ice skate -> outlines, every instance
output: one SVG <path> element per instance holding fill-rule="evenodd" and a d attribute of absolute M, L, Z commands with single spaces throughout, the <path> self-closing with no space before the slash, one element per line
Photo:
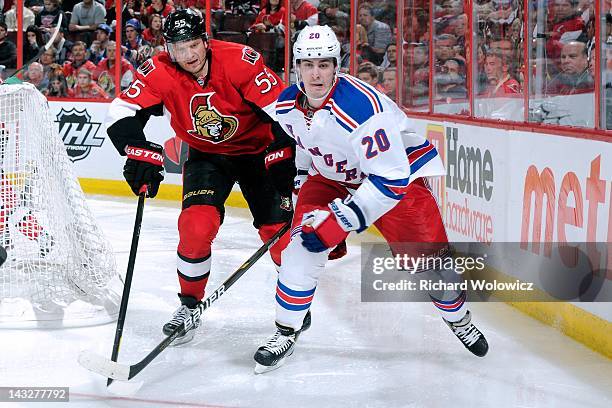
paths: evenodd
<path fill-rule="evenodd" d="M 259 374 L 274 370 L 283 365 L 287 357 L 292 355 L 298 335 L 293 329 L 283 326 L 277 325 L 277 329 L 273 336 L 268 339 L 265 344 L 258 349 L 254 356 L 256 363 L 255 370 L 255 374 Z"/>
<path fill-rule="evenodd" d="M 295 332 L 293 329 L 283 326 L 277 324 L 277 330 L 257 351 L 254 356 L 256 363 L 255 370 L 255 374 L 259 374 L 274 370 L 283 365 L 285 361 L 293 352 L 295 344 L 299 335 L 304 331 L 308 330 L 311 324 L 311 314 L 309 310 L 304 319 L 302 327 L 299 331 Z"/>
<path fill-rule="evenodd" d="M 475 325 L 471 323 L 471 312 L 468 310 L 464 318 L 457 322 L 450 322 L 444 319 L 443 319 L 452 331 L 467 349 L 475 355 L 481 357 L 485 356 L 488 351 L 488 344 L 483 334 L 477 329 Z"/>
<path fill-rule="evenodd" d="M 197 306 L 199 302 L 194 297 L 179 295 L 181 302 L 181 306 L 175 311 L 171 320 L 163 326 L 162 331 L 164 335 L 169 336 L 185 321 L 190 317 L 192 312 Z M 191 341 L 195 335 L 195 330 L 201 325 L 201 320 L 199 316 L 193 323 L 193 327 L 183 334 L 179 336 L 172 342 L 172 346 L 177 346 Z"/>

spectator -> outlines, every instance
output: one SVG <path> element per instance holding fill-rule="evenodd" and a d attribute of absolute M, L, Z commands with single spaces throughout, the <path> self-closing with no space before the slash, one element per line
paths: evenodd
<path fill-rule="evenodd" d="M 479 95 L 484 93 L 487 87 L 488 81 L 487 76 L 484 70 L 487 51 L 487 47 L 484 43 L 484 39 L 480 37 L 478 40 L 479 44 L 477 48 L 477 69 L 476 78 L 477 94 Z"/>
<path fill-rule="evenodd" d="M 509 71 L 509 66 L 510 62 L 502 53 L 490 51 L 486 56 L 484 68 L 488 83 L 483 96 L 494 97 L 513 96 L 521 93 L 520 86 L 517 80 L 512 77 Z"/>
<path fill-rule="evenodd" d="M 191 9 L 195 11 L 199 11 L 203 16 L 205 13 L 206 0 L 174 0 L 173 4 L 176 9 Z M 231 6 L 230 3 L 232 2 L 225 0 L 211 0 L 211 11 L 215 12 L 215 14 L 223 15 L 226 11 L 230 11 Z M 263 0 L 260 8 L 262 8 L 266 0 Z M 211 21 L 211 26 L 215 26 L 214 21 Z M 226 9 L 225 3 L 228 3 L 228 8 Z"/>
<path fill-rule="evenodd" d="M 462 10 L 462 5 L 459 1 L 453 0 L 443 0 L 441 3 L 441 7 L 435 16 L 437 20 L 442 17 L 452 18 L 462 13 L 463 9 Z"/>
<path fill-rule="evenodd" d="M 510 38 L 497 37 L 490 40 L 489 48 L 492 51 L 500 53 L 507 59 L 510 60 L 514 57 L 514 48 L 512 42 Z"/>
<path fill-rule="evenodd" d="M 49 97 L 66 98 L 75 96 L 71 89 L 68 88 L 66 80 L 62 74 L 55 76 L 50 78 L 48 86 L 46 92 L 42 92 Z"/>
<path fill-rule="evenodd" d="M 576 41 L 584 42 L 590 55 L 591 51 L 594 53 L 593 49 L 596 43 L 595 30 L 595 18 L 594 13 L 588 20 L 585 27 L 584 31 L 579 35 Z"/>
<path fill-rule="evenodd" d="M 427 68 L 429 63 L 428 56 L 428 45 L 421 43 L 412 43 L 410 45 L 408 54 L 413 71 L 415 71 L 421 68 Z"/>
<path fill-rule="evenodd" d="M 55 63 L 56 56 L 57 50 L 52 46 L 44 52 L 43 53 L 40 58 L 39 61 L 43 67 L 45 76 L 48 78 L 51 70 L 51 65 Z"/>
<path fill-rule="evenodd" d="M 124 49 L 127 60 L 136 68 L 140 65 L 140 61 L 138 52 L 140 48 L 145 45 L 150 45 L 147 41 L 142 38 L 141 33 L 142 29 L 140 21 L 134 18 L 127 21 L 125 26 L 126 40 L 124 44 Z"/>
<path fill-rule="evenodd" d="M 62 15 L 65 13 L 59 8 L 60 0 L 44 0 L 44 8 L 40 13 L 36 15 L 35 20 L 35 25 L 39 27 L 43 33 L 50 35 L 57 24 L 60 15 Z M 67 28 L 69 22 L 64 14 L 62 21 L 62 26 Z"/>
<path fill-rule="evenodd" d="M 26 72 L 24 76 L 24 80 L 34 85 L 39 91 L 43 92 L 48 86 L 49 82 L 47 78 L 45 78 L 43 66 L 37 62 L 32 62 L 28 67 Z"/>
<path fill-rule="evenodd" d="M 109 97 L 105 91 L 98 85 L 93 81 L 92 76 L 92 72 L 85 68 L 81 68 L 78 70 L 77 81 L 74 90 L 74 98 L 103 98 L 108 99 Z"/>
<path fill-rule="evenodd" d="M 434 22 L 435 34 L 437 35 L 453 33 L 453 29 L 452 24 L 454 21 L 463 11 L 462 5 L 454 0 L 443 0 L 440 7 L 435 7 Z"/>
<path fill-rule="evenodd" d="M 140 8 L 140 4 L 136 10 L 134 8 L 136 7 L 135 0 L 126 0 L 119 3 L 122 5 L 121 10 L 121 21 L 125 22 L 132 18 L 137 17 L 137 12 Z M 116 28 L 116 13 L 115 0 L 106 0 L 106 23 L 113 28 Z"/>
<path fill-rule="evenodd" d="M 552 28 L 547 34 L 546 50 L 548 54 L 548 58 L 551 58 L 555 60 L 559 57 L 564 44 L 576 40 L 585 29 L 585 22 L 576 8 L 576 3 L 572 0 L 554 0 L 553 24 Z"/>
<path fill-rule="evenodd" d="M 429 42 L 429 36 L 428 32 L 429 22 L 429 15 L 428 10 L 420 9 L 410 10 L 411 18 L 403 18 L 404 41 L 408 43 L 422 43 Z"/>
<path fill-rule="evenodd" d="M 106 57 L 106 47 L 109 41 L 109 38 L 112 32 L 111 27 L 104 23 L 99 24 L 96 30 L 96 39 L 93 41 L 89 50 L 89 60 L 96 64 Z"/>
<path fill-rule="evenodd" d="M 379 82 L 379 77 L 378 79 L 379 74 L 376 68 L 372 64 L 372 66 L 367 65 L 359 68 L 357 75 L 358 78 L 372 86 L 380 92 L 385 93 L 385 90 Z"/>
<path fill-rule="evenodd" d="M 60 27 L 59 31 L 54 41 L 53 45 L 57 51 L 56 54 L 56 62 L 59 64 L 64 64 L 71 56 L 71 50 L 73 46 L 73 43 L 65 38 L 66 31 L 68 30 L 64 27 Z"/>
<path fill-rule="evenodd" d="M 7 39 L 7 24 L 3 22 L 0 22 L 0 65 L 3 65 L 7 68 L 16 68 L 16 62 L 17 56 L 16 47 L 14 43 Z"/>
<path fill-rule="evenodd" d="M 395 100 L 396 96 L 396 68 L 388 68 L 383 71 L 383 78 L 382 85 L 384 89 L 384 93 L 391 99 Z"/>
<path fill-rule="evenodd" d="M 437 72 L 439 72 L 441 68 L 448 59 L 455 58 L 456 54 L 454 48 L 457 42 L 455 36 L 451 34 L 441 34 L 436 38 L 434 50 L 436 58 Z"/>
<path fill-rule="evenodd" d="M 465 38 L 467 31 L 468 23 L 468 19 L 466 14 L 460 14 L 453 19 L 450 23 L 449 29 L 451 34 L 455 35 L 457 41 L 457 45 L 462 46 L 460 47 L 465 47 Z M 463 53 L 461 57 L 466 57 Z"/>
<path fill-rule="evenodd" d="M 151 4 L 145 8 L 143 6 L 143 10 L 142 14 L 148 19 L 148 15 L 149 16 L 153 14 L 158 14 L 166 18 L 170 13 L 174 11 L 174 7 L 170 4 L 168 4 L 168 0 L 151 0 Z M 144 5 L 144 1 L 143 4 Z"/>
<path fill-rule="evenodd" d="M 360 24 L 363 25 L 367 33 L 368 43 L 362 46 L 362 56 L 378 65 L 380 65 L 387 47 L 392 41 L 392 35 L 390 27 L 386 24 L 375 19 L 372 14 L 371 6 L 367 3 L 363 3 L 359 8 L 358 16 Z"/>
<path fill-rule="evenodd" d="M 392 68 L 397 66 L 397 48 L 395 43 L 390 43 L 387 47 L 387 49 L 383 58 L 383 60 L 380 66 L 383 70 L 387 68 L 392 67 Z"/>
<path fill-rule="evenodd" d="M 438 89 L 437 96 L 444 98 L 466 98 L 467 96 L 466 79 L 464 71 L 464 64 L 462 60 L 452 58 L 446 61 L 442 67 L 442 72 L 436 74 L 436 85 Z"/>
<path fill-rule="evenodd" d="M 47 78 L 50 80 L 54 78 L 59 76 L 64 77 L 63 72 L 63 67 L 56 63 L 54 63 L 49 65 Z"/>
<path fill-rule="evenodd" d="M 476 12 L 479 22 L 485 22 L 488 18 L 489 14 L 494 11 L 493 4 L 491 0 L 476 0 L 474 4 L 474 9 Z"/>
<path fill-rule="evenodd" d="M 428 96 L 429 92 L 429 69 L 428 46 L 422 43 L 412 43 L 405 55 L 407 59 L 407 83 L 412 84 L 406 88 L 408 99 L 413 99 Z"/>
<path fill-rule="evenodd" d="M 390 26 L 395 25 L 396 21 L 396 7 L 395 3 L 388 0 L 369 0 L 368 2 L 370 5 L 372 11 L 372 15 L 378 20 L 383 22 Z"/>
<path fill-rule="evenodd" d="M 24 0 L 24 5 L 28 8 L 36 15 L 42 11 L 43 7 L 43 0 Z"/>
<path fill-rule="evenodd" d="M 588 60 L 586 44 L 578 41 L 571 41 L 564 45 L 561 51 L 560 66 L 561 71 L 547 84 L 547 93 L 550 95 L 567 95 L 592 91 L 594 88 L 594 81 L 588 68 Z"/>
<path fill-rule="evenodd" d="M 518 11 L 518 7 L 516 7 L 514 0 L 492 0 L 493 7 L 493 11 L 487 15 L 487 19 L 494 23 L 499 24 L 512 24 L 515 19 L 516 19 Z"/>
<path fill-rule="evenodd" d="M 373 62 L 369 61 L 362 61 L 358 66 L 358 70 L 364 67 L 369 67 L 374 68 L 378 73 L 378 68 Z"/>
<path fill-rule="evenodd" d="M 346 30 L 338 25 L 336 25 L 331 27 L 337 39 L 341 46 L 340 58 L 340 72 L 347 73 L 349 72 L 350 62 L 350 44 L 348 36 Z M 361 58 L 358 54 L 357 58 L 357 62 L 360 63 L 361 62 Z"/>
<path fill-rule="evenodd" d="M 322 25 L 331 25 L 329 26 L 337 25 L 346 30 L 349 28 L 350 6 L 350 0 L 321 0 L 318 5 L 319 17 L 319 24 Z"/>
<path fill-rule="evenodd" d="M 71 60 L 64 63 L 63 68 L 63 74 L 68 84 L 69 88 L 73 88 L 77 78 L 78 69 L 85 68 L 90 71 L 94 70 L 96 66 L 86 58 L 86 47 L 85 43 L 81 41 L 76 41 L 72 47 L 71 54 Z"/>
<path fill-rule="evenodd" d="M 509 39 L 512 41 L 514 49 L 520 50 L 522 48 L 521 43 L 522 45 L 523 31 L 522 33 L 523 28 L 523 24 L 521 19 L 515 19 L 511 25 Z"/>
<path fill-rule="evenodd" d="M 69 30 L 73 32 L 92 31 L 96 29 L 98 25 L 105 22 L 106 11 L 103 5 L 93 0 L 83 0 L 83 1 L 75 5 L 73 9 L 69 26 Z"/>
<path fill-rule="evenodd" d="M 145 29 L 142 34 L 143 39 L 148 42 L 154 47 L 162 46 L 166 43 L 163 36 L 162 23 L 162 17 L 158 14 L 150 14 L 148 22 L 148 28 Z"/>
<path fill-rule="evenodd" d="M 5 13 L 5 22 L 7 26 L 7 31 L 17 31 L 17 25 L 16 6 L 17 5 L 13 4 L 10 10 Z M 24 6 L 23 9 L 23 26 L 22 30 L 25 31 L 28 26 L 35 24 L 35 15 L 31 10 Z"/>
<path fill-rule="evenodd" d="M 292 28 L 294 28 L 299 31 L 307 25 L 311 26 L 318 24 L 318 13 L 317 9 L 313 5 L 308 2 L 304 0 L 291 0 L 291 13 L 290 15 Z"/>
<path fill-rule="evenodd" d="M 273 31 L 284 32 L 285 21 L 286 9 L 280 4 L 280 0 L 269 0 L 264 7 L 262 7 L 256 19 L 251 27 L 252 30 L 262 32 Z M 280 24 L 282 26 L 277 29 Z"/>
<path fill-rule="evenodd" d="M 110 41 L 107 45 L 107 57 L 98 63 L 93 73 L 93 78 L 98 84 L 108 95 L 115 95 L 115 85 L 114 80 L 116 56 L 115 58 L 116 44 L 114 41 Z M 134 70 L 132 66 L 125 58 L 121 57 L 120 63 L 121 65 L 121 89 L 128 87 L 132 80 Z"/>
<path fill-rule="evenodd" d="M 36 25 L 27 26 L 25 39 L 23 42 L 23 62 L 29 61 L 35 57 L 38 53 L 40 48 L 44 46 L 44 43 L 40 29 Z"/>

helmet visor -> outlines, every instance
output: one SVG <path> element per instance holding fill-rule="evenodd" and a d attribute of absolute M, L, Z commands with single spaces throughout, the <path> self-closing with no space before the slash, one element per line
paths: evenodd
<path fill-rule="evenodd" d="M 203 39 L 199 38 L 172 43 L 168 42 L 166 44 L 168 53 L 174 62 L 187 62 L 192 61 L 197 58 L 204 58 L 205 56 L 206 50 Z"/>

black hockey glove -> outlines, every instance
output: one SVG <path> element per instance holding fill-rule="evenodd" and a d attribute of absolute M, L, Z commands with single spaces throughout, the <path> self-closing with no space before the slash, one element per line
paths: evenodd
<path fill-rule="evenodd" d="M 148 189 L 147 196 L 152 198 L 156 196 L 161 182 L 164 178 L 163 161 L 163 149 L 160 145 L 144 140 L 132 141 L 126 146 L 125 151 L 127 155 L 127 159 L 123 170 L 123 174 L 134 194 L 138 195 L 143 185 L 147 185 Z"/>
<path fill-rule="evenodd" d="M 294 186 L 294 181 L 297 171 L 295 165 L 295 142 L 289 136 L 279 139 L 271 144 L 266 151 L 265 158 L 265 166 L 272 182 L 278 192 L 284 197 L 291 197 Z"/>

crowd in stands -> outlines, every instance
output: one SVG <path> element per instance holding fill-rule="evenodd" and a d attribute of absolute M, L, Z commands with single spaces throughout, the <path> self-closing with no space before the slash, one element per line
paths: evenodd
<path fill-rule="evenodd" d="M 177 8 L 192 8 L 203 11 L 205 7 L 204 0 L 130 0 L 123 2 L 121 21 L 121 44 L 116 43 L 117 20 L 114 0 L 25 0 L 23 12 L 23 62 L 27 63 L 35 57 L 56 29 L 61 15 L 62 22 L 52 47 L 41 55 L 38 60 L 27 65 L 20 76 L 23 80 L 33 83 L 43 94 L 54 97 L 87 98 L 111 98 L 119 91 L 128 87 L 133 78 L 134 70 L 149 57 L 164 50 L 164 41 L 162 30 L 164 18 Z M 3 67 L 5 78 L 17 69 L 17 50 L 16 45 L 17 17 L 15 0 L 0 0 L 0 63 Z M 117 57 L 117 49 L 121 55 L 119 60 L 120 84 L 115 84 Z"/>
<path fill-rule="evenodd" d="M 121 9 L 121 45 L 115 44 L 117 24 L 115 0 L 25 0 L 23 12 L 23 62 L 30 61 L 53 33 L 62 14 L 63 18 L 59 33 L 51 49 L 44 53 L 37 61 L 26 68 L 22 79 L 32 82 L 44 93 L 50 96 L 81 98 L 112 98 L 115 92 L 128 86 L 135 70 L 144 60 L 164 50 L 162 28 L 165 17 L 175 9 L 192 8 L 204 13 L 205 0 L 125 0 Z M 243 42 L 261 51 L 269 65 L 280 74 L 285 69 L 284 50 L 286 32 L 293 39 L 303 27 L 320 23 L 332 26 L 342 44 L 342 70 L 348 72 L 350 59 L 349 28 L 350 0 L 290 0 L 290 21 L 286 21 L 286 3 L 280 0 L 211 0 L 212 17 L 211 24 L 214 38 Z M 390 23 L 395 21 L 395 8 L 383 0 L 360 4 L 358 32 L 358 62 L 375 67 L 377 84 L 388 93 L 395 93 L 395 85 L 390 85 L 389 78 L 394 77 L 397 51 Z M 15 35 L 17 29 L 16 0 L 0 0 L 0 64 L 6 68 L 5 76 L 17 67 L 17 57 Z M 121 84 L 115 85 L 115 57 L 117 48 L 121 51 Z M 237 27 L 229 18 L 236 15 L 242 16 L 241 27 Z M 235 36 L 237 30 L 243 37 Z"/>
<path fill-rule="evenodd" d="M 474 97 L 486 103 L 492 98 L 522 98 L 524 92 L 529 92 L 531 98 L 548 98 L 560 95 L 571 95 L 594 92 L 593 66 L 595 41 L 595 0 L 548 0 L 541 2 L 518 0 L 478 0 L 474 2 L 474 32 L 468 28 L 467 10 L 461 0 L 443 0 L 434 2 L 433 33 L 429 33 L 430 0 L 408 2 L 410 6 L 405 11 L 404 46 L 409 48 L 404 66 L 406 82 L 404 101 L 416 107 L 427 103 L 430 86 L 434 96 L 434 105 L 455 104 L 457 111 L 442 107 L 445 113 L 462 113 L 466 110 L 457 102 L 466 99 L 468 95 L 466 41 L 466 36 L 475 34 L 476 62 L 473 72 Z M 433 85 L 429 83 L 429 58 L 428 53 L 430 40 L 433 39 L 434 59 Z M 525 31 L 531 39 L 526 44 L 532 60 L 531 71 L 525 63 L 524 46 Z M 530 14 L 532 20 L 526 29 L 524 18 L 524 8 L 528 3 L 531 7 Z M 612 31 L 612 17 L 608 6 L 606 12 L 608 30 Z M 527 74 L 529 78 L 529 89 L 525 89 Z M 606 41 L 612 46 L 612 35 Z M 516 105 L 521 112 L 523 106 Z"/>
<path fill-rule="evenodd" d="M 404 106 L 416 109 L 427 108 L 431 90 L 435 110 L 439 107 L 444 113 L 464 113 L 468 95 L 466 39 L 474 34 L 473 96 L 483 102 L 501 97 L 521 100 L 525 91 L 535 98 L 594 92 L 595 0 L 546 0 L 542 2 L 519 0 L 478 0 L 474 2 L 473 31 L 469 26 L 467 3 L 461 0 L 406 0 L 402 19 L 403 84 L 397 85 L 398 54 L 396 4 L 393 0 L 357 1 L 355 33 L 357 76 L 394 99 L 398 88 L 402 90 Z M 63 19 L 54 47 L 27 68 L 24 77 L 49 96 L 63 95 L 78 98 L 111 97 L 129 85 L 134 71 L 143 61 L 165 49 L 162 28 L 165 17 L 174 10 L 189 8 L 204 12 L 206 0 L 125 0 L 121 9 L 121 44 L 115 44 L 117 26 L 115 0 L 25 0 L 23 14 L 23 61 L 30 60 L 53 32 L 61 14 Z M 286 2 L 281 0 L 211 0 L 213 37 L 248 44 L 262 52 L 269 66 L 281 74 L 285 66 L 285 34 L 293 39 L 305 25 L 324 24 L 332 27 L 342 46 L 341 71 L 348 72 L 350 60 L 350 0 L 293 0 L 289 2 L 290 20 L 286 21 Z M 16 30 L 15 0 L 0 0 L 0 64 L 9 69 L 16 67 L 16 46 L 7 36 Z M 603 39 L 602 66 L 607 87 L 612 93 L 612 79 L 608 65 L 612 66 L 612 27 L 611 0 L 602 0 L 607 24 Z M 120 50 L 121 84 L 115 85 L 116 50 Z M 524 56 L 525 32 L 530 37 L 527 45 L 533 64 L 528 69 Z M 529 27 L 525 28 L 524 9 L 528 3 L 531 8 Z M 433 59 L 429 57 L 430 44 L 433 40 Z M 429 71 L 431 60 L 434 64 L 432 76 Z M 527 75 L 530 89 L 525 89 Z M 235 16 L 241 17 L 238 25 Z"/>

